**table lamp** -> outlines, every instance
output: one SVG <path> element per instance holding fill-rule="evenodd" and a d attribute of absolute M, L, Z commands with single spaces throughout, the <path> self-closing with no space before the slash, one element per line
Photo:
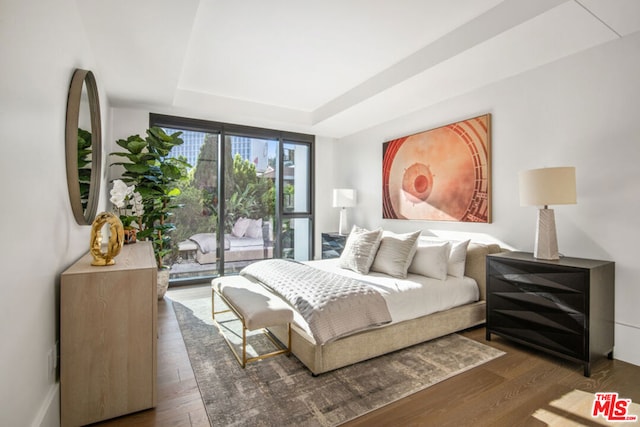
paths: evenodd
<path fill-rule="evenodd" d="M 356 206 L 356 190 L 352 189 L 346 189 L 343 188 L 339 189 L 333 189 L 333 207 L 341 207 L 340 216 L 339 231 L 337 232 L 341 235 L 345 235 L 349 233 L 347 221 L 347 213 L 346 208 Z"/>
<path fill-rule="evenodd" d="M 575 167 L 553 167 L 521 171 L 519 174 L 520 206 L 544 206 L 539 209 L 534 250 L 534 258 L 549 260 L 558 260 L 559 256 L 555 222 L 553 209 L 549 209 L 547 205 L 566 204 L 576 204 L 576 186 Z"/>

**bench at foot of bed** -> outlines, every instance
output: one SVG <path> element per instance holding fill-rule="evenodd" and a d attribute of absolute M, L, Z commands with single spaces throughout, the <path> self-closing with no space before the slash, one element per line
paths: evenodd
<path fill-rule="evenodd" d="M 241 276 L 229 276 L 212 279 L 212 316 L 214 320 L 219 325 L 219 329 L 240 365 L 244 368 L 247 363 L 282 354 L 289 354 L 291 347 L 291 323 L 293 319 L 293 311 L 284 301 L 271 294 L 259 284 L 252 282 Z M 222 328 L 215 315 L 230 311 L 242 322 L 242 355 L 238 353 L 223 331 L 223 326 Z M 246 330 L 252 331 L 262 329 L 268 338 L 270 338 L 278 350 L 253 357 L 247 357 L 246 347 L 247 343 Z M 266 327 L 281 326 L 288 328 L 288 337 L 286 346 L 274 339 L 266 329 Z M 214 301 L 215 293 L 219 296 L 229 309 L 216 311 Z"/>

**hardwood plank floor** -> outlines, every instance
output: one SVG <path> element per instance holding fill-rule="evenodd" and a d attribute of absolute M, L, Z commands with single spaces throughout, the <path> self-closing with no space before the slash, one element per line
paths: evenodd
<path fill-rule="evenodd" d="M 542 353 L 494 336 L 490 342 L 485 341 L 485 331 L 483 327 L 465 331 L 462 335 L 507 352 L 504 356 L 365 415 L 349 422 L 345 426 L 482 426 L 548 426 L 554 418 L 562 425 L 595 425 L 598 420 L 581 416 L 574 409 L 575 405 L 591 405 L 594 392 L 618 392 L 621 398 L 631 399 L 634 404 L 632 414 L 640 416 L 640 367 L 620 361 L 603 358 L 594 364 L 591 378 L 584 378 L 581 365 Z M 170 300 L 172 292 L 192 292 L 193 296 L 208 295 L 209 287 L 205 285 L 170 289 L 165 299 L 158 302 L 158 404 L 156 408 L 97 424 L 101 426 L 162 426 L 191 427 L 210 426 Z"/>

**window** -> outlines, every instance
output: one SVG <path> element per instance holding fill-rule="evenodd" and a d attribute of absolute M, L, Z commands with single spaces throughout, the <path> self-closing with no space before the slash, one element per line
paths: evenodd
<path fill-rule="evenodd" d="M 281 237 L 282 257 L 300 260 L 311 260 L 311 253 L 308 248 L 313 246 L 312 239 L 313 234 L 312 223 L 312 194 L 311 179 L 313 175 L 311 158 L 312 146 L 308 143 L 287 140 L 283 142 L 282 168 L 282 183 L 280 187 L 282 191 L 282 220 Z"/>
<path fill-rule="evenodd" d="M 174 221 L 176 228 L 173 235 L 174 248 L 171 265 L 171 284 L 236 273 L 248 264 L 257 260 L 274 257 L 308 260 L 313 258 L 313 149 L 314 137 L 310 135 L 169 116 L 150 114 L 150 126 L 159 126 L 169 133 L 181 131 L 184 144 L 174 149 L 170 156 L 183 157 L 192 165 L 188 178 L 181 185 L 181 194 L 177 201 L 184 207 L 175 210 Z"/>

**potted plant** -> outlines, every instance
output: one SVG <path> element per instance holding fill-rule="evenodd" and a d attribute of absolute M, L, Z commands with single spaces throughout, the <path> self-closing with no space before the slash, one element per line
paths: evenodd
<path fill-rule="evenodd" d="M 168 286 L 169 269 L 164 262 L 165 257 L 172 252 L 171 232 L 175 229 L 175 225 L 171 222 L 172 210 L 179 207 L 174 198 L 180 194 L 178 182 L 186 176 L 186 169 L 190 165 L 183 160 L 168 156 L 173 147 L 180 145 L 184 142 L 180 137 L 183 132 L 176 132 L 170 135 L 166 133 L 159 127 L 152 127 L 146 131 L 147 136 L 143 139 L 138 135 L 133 135 L 125 139 L 116 140 L 116 143 L 127 151 L 111 153 L 111 155 L 123 158 L 129 161 L 119 161 L 111 164 L 123 166 L 122 181 L 128 184 L 133 184 L 141 197 L 144 211 L 140 218 L 139 229 L 137 236 L 140 240 L 146 239 L 152 242 L 158 270 L 158 298 L 162 298 Z"/>

